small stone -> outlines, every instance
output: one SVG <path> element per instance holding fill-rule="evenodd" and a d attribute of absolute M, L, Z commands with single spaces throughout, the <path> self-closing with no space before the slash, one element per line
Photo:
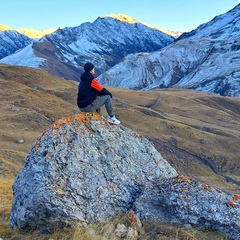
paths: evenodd
<path fill-rule="evenodd" d="M 13 105 L 11 109 L 14 111 L 19 111 L 20 109 L 14 106 Z"/>
<path fill-rule="evenodd" d="M 121 223 L 117 224 L 117 229 L 116 227 L 115 232 L 116 236 L 117 236 L 121 238 L 126 237 L 128 233 L 128 231 L 127 227 L 123 224 L 119 224 Z"/>
<path fill-rule="evenodd" d="M 130 240 L 137 239 L 138 235 L 138 234 L 137 230 L 130 227 L 129 226 L 126 239 Z"/>
<path fill-rule="evenodd" d="M 26 142 L 22 139 L 21 139 L 17 140 L 18 145 L 19 144 L 22 144 Z"/>

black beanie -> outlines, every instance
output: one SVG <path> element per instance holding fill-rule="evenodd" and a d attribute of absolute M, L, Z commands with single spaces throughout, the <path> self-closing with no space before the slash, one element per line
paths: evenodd
<path fill-rule="evenodd" d="M 88 62 L 84 65 L 84 68 L 85 72 L 90 72 L 94 67 L 94 65 L 92 63 Z"/>

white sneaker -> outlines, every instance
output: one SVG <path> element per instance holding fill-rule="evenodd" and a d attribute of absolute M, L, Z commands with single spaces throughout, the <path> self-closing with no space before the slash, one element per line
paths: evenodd
<path fill-rule="evenodd" d="M 120 121 L 118 119 L 117 120 L 115 116 L 111 117 L 109 116 L 108 115 L 107 120 L 109 123 L 116 124 L 116 125 L 120 124 Z"/>

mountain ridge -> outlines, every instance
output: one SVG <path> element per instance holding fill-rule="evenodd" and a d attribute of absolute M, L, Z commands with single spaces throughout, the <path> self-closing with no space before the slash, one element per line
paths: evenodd
<path fill-rule="evenodd" d="M 214 18 L 213 20 L 206 24 L 201 25 L 200 27 L 190 33 L 184 33 L 171 44 L 153 53 L 138 53 L 127 56 L 119 63 L 99 76 L 100 82 L 105 85 L 135 89 L 148 90 L 158 88 L 185 88 L 217 94 L 224 96 L 240 96 L 240 83 L 239 79 L 240 73 L 239 57 L 240 53 L 240 4 L 233 9 L 226 13 Z M 131 71 L 131 76 L 124 73 Z M 223 23 L 225 24 L 223 29 Z"/>
<path fill-rule="evenodd" d="M 36 53 L 36 57 L 44 58 L 44 64 L 41 64 L 37 67 L 44 69 L 53 74 L 68 79 L 79 81 L 79 76 L 82 71 L 83 73 L 83 66 L 87 60 L 95 63 L 96 74 L 98 74 L 105 71 L 114 65 L 128 54 L 136 52 L 153 51 L 161 48 L 169 44 L 174 41 L 174 38 L 156 29 L 150 28 L 141 23 L 131 24 L 109 17 L 103 18 L 98 17 L 93 23 L 84 23 L 76 27 L 60 29 L 44 37 L 38 41 L 32 44 L 33 52 Z M 12 55 L 0 60 L 1 63 L 28 66 L 28 60 L 29 56 L 22 54 L 21 59 L 13 54 Z M 24 50 L 20 50 L 17 54 L 19 55 Z"/>
<path fill-rule="evenodd" d="M 4 24 L 0 23 L 0 31 L 4 32 L 9 30 L 16 31 L 19 33 L 24 35 L 32 39 L 39 39 L 46 35 L 51 33 L 57 30 L 57 28 L 47 28 L 41 31 L 39 30 L 27 28 L 23 27 L 24 28 L 15 29 Z"/>
<path fill-rule="evenodd" d="M 83 23 L 77 27 L 60 29 L 27 47 L 29 51 L 23 49 L 16 53 L 1 59 L 1 63 L 42 68 L 52 74 L 71 80 L 79 81 L 79 76 L 83 71 L 83 65 L 88 61 L 93 62 L 96 70 L 96 76 L 100 81 L 104 85 L 135 89 L 148 90 L 158 88 L 184 88 L 227 96 L 240 96 L 240 83 L 239 78 L 240 74 L 239 59 L 240 44 L 239 40 L 240 32 L 240 4 L 229 11 L 216 17 L 209 22 L 201 25 L 189 33 L 185 33 L 176 39 L 158 30 L 140 22 L 129 16 L 122 14 L 116 14 L 104 17 L 99 17 L 92 23 Z"/>

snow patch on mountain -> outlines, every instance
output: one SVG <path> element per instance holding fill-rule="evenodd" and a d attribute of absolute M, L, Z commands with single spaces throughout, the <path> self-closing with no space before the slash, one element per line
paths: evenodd
<path fill-rule="evenodd" d="M 190 40 L 181 40 L 163 49 L 153 53 L 141 53 L 128 55 L 118 64 L 98 77 L 99 81 L 104 85 L 119 87 L 123 88 L 148 90 L 156 88 L 170 88 L 168 87 L 194 89 L 217 94 L 229 96 L 240 96 L 240 47 L 240 40 L 219 41 L 214 43 L 207 40 L 196 41 Z"/>
<path fill-rule="evenodd" d="M 1 31 L 13 30 L 14 29 L 4 24 L 1 24 L 0 22 L 0 31 Z"/>
<path fill-rule="evenodd" d="M 19 51 L 18 51 L 14 54 L 14 58 L 13 59 L 11 54 L 10 56 L 4 58 L 4 61 L 9 62 L 7 63 L 11 65 L 26 66 L 34 68 L 38 68 L 46 63 L 46 59 L 38 57 L 35 56 L 32 46 L 32 44 L 31 44 L 26 47 Z"/>
<path fill-rule="evenodd" d="M 33 40 L 32 40 L 26 36 L 17 32 L 13 30 L 7 30 L 3 31 L 0 31 L 0 59 L 5 57 L 24 47 L 25 47 L 33 42 Z"/>
<path fill-rule="evenodd" d="M 45 36 L 46 35 L 50 34 L 57 30 L 57 28 L 49 28 L 45 29 L 42 31 L 37 30 L 35 29 L 21 28 L 16 30 L 18 31 L 18 32 L 27 36 L 32 39 L 39 39 Z"/>

